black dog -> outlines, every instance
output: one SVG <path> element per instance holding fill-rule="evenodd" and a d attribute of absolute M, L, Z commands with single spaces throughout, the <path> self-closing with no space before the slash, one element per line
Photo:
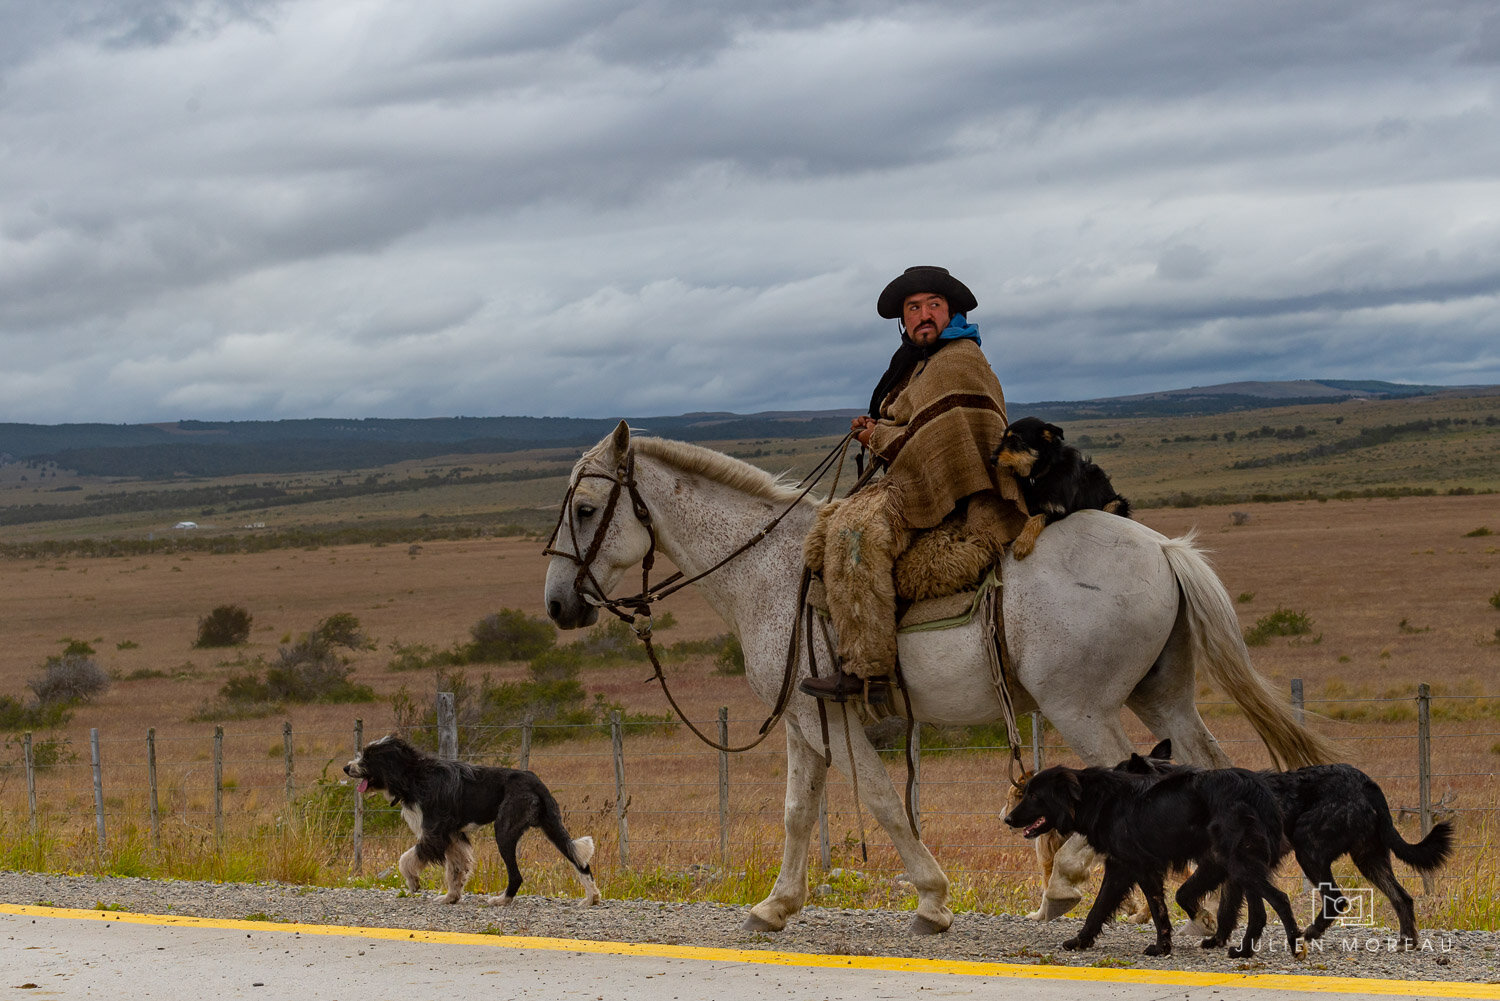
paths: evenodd
<path fill-rule="evenodd" d="M 1026 417 L 1009 424 L 991 461 L 998 469 L 1010 471 L 1017 479 L 1031 516 L 1012 546 L 1013 556 L 1022 560 L 1033 551 L 1037 537 L 1045 526 L 1077 510 L 1098 509 L 1129 518 L 1131 510 L 1129 502 L 1116 492 L 1105 472 L 1075 448 L 1064 444 L 1062 428 L 1033 417 Z"/>
<path fill-rule="evenodd" d="M 1295 950 L 1299 932 L 1287 896 L 1271 883 L 1271 865 L 1279 853 L 1281 818 L 1271 792 L 1257 774 L 1241 769 L 1139 775 L 1102 767 L 1079 769 L 1050 767 L 1029 780 L 1019 804 L 1004 818 L 1007 825 L 1023 829 L 1027 839 L 1052 831 L 1083 834 L 1093 848 L 1106 856 L 1102 885 L 1078 935 L 1062 943 L 1069 950 L 1089 947 L 1134 884 L 1141 887 L 1156 926 L 1156 941 L 1144 951 L 1147 956 L 1168 955 L 1171 951 L 1171 922 L 1166 908 L 1164 883 L 1168 869 L 1183 869 L 1188 863 L 1211 864 L 1256 900 L 1269 899 L 1285 927 L 1289 949 Z M 1230 954 L 1245 955 L 1264 929 L 1264 908 L 1257 926 L 1253 907 L 1243 948 Z M 1196 901 L 1185 911 L 1196 913 Z M 1151 771 L 1142 758 L 1141 770 Z"/>
<path fill-rule="evenodd" d="M 1347 853 L 1359 871 L 1387 897 L 1397 914 L 1402 947 L 1415 948 L 1418 935 L 1412 898 L 1398 880 L 1390 863 L 1392 854 L 1422 873 L 1436 871 L 1452 854 L 1452 826 L 1441 821 L 1417 844 L 1407 843 L 1392 822 L 1388 803 L 1380 787 L 1362 771 L 1348 764 L 1313 765 L 1283 773 L 1262 773 L 1283 811 L 1285 838 L 1305 876 L 1319 892 L 1320 911 L 1303 934 L 1307 941 L 1317 939 L 1340 918 L 1366 917 L 1348 913 L 1351 905 L 1333 877 L 1331 863 Z M 1221 945 L 1236 920 L 1239 902 L 1234 886 L 1227 887 L 1220 904 L 1217 935 L 1203 941 L 1205 947 Z M 1184 883 L 1182 890 L 1187 900 L 1212 888 L 1221 874 L 1204 868 Z"/>
<path fill-rule="evenodd" d="M 561 812 L 552 794 L 533 772 L 444 760 L 422 752 L 397 736 L 386 736 L 370 743 L 342 769 L 349 777 L 359 779 L 358 792 L 370 789 L 386 792 L 419 841 L 401 856 L 397 867 L 412 892 L 418 891 L 423 866 L 444 862 L 446 902 L 457 903 L 473 866 L 473 849 L 467 831 L 491 823 L 508 875 L 508 886 L 500 905 L 510 905 L 523 881 L 516 862 L 516 843 L 527 829 L 539 827 L 572 866 L 585 892 L 585 904 L 599 903 L 600 895 L 588 864 L 595 848 L 591 837 L 572 839 L 563 824 Z"/>

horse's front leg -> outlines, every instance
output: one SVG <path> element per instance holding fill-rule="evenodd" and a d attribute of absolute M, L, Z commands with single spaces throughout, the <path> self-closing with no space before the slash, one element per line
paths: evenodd
<path fill-rule="evenodd" d="M 954 917 L 947 904 L 949 880 L 921 839 L 912 832 L 903 801 L 897 792 L 883 763 L 865 735 L 852 711 L 839 711 L 830 706 L 830 740 L 835 762 L 846 774 L 857 777 L 859 798 L 880 823 L 898 851 L 905 867 L 905 879 L 913 885 L 918 895 L 917 909 L 907 929 L 914 934 L 934 934 L 947 931 Z M 850 746 L 854 753 L 853 763 L 847 758 Z M 845 725 L 851 739 L 846 744 Z"/>
<path fill-rule="evenodd" d="M 784 813 L 784 840 L 782 865 L 769 895 L 753 907 L 742 928 L 748 931 L 777 931 L 783 928 L 790 916 L 802 908 L 807 897 L 809 840 L 826 784 L 827 770 L 822 754 L 804 738 L 795 720 L 787 715 L 785 722 L 787 741 L 787 774 Z"/>

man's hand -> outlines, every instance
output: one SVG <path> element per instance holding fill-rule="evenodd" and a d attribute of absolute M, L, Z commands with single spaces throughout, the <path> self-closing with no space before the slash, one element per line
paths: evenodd
<path fill-rule="evenodd" d="M 863 446 L 869 447 L 869 433 L 878 423 L 872 418 L 866 415 L 861 415 L 854 418 L 851 422 L 851 429 L 855 436 L 856 441 Z"/>

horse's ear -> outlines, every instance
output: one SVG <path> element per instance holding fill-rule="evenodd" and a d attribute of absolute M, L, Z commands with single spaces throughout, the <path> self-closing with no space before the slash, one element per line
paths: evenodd
<path fill-rule="evenodd" d="M 617 456 L 623 456 L 628 449 L 630 442 L 630 431 L 628 423 L 622 419 L 612 434 L 612 444 Z"/>
<path fill-rule="evenodd" d="M 1170 760 L 1172 756 L 1172 746 L 1171 739 L 1169 738 L 1161 741 L 1148 753 L 1147 757 L 1153 759 Z"/>

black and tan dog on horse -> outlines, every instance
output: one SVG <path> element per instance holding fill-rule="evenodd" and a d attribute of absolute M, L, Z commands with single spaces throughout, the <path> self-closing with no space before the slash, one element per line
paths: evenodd
<path fill-rule="evenodd" d="M 1009 424 L 992 460 L 998 472 L 1011 472 L 1019 484 L 1031 516 L 1010 548 L 1016 559 L 1024 559 L 1033 551 L 1037 538 L 1044 527 L 1078 510 L 1096 509 L 1126 517 L 1132 512 L 1129 501 L 1115 491 L 1107 474 L 1075 447 L 1065 444 L 1063 429 L 1034 417 L 1025 417 Z"/>

